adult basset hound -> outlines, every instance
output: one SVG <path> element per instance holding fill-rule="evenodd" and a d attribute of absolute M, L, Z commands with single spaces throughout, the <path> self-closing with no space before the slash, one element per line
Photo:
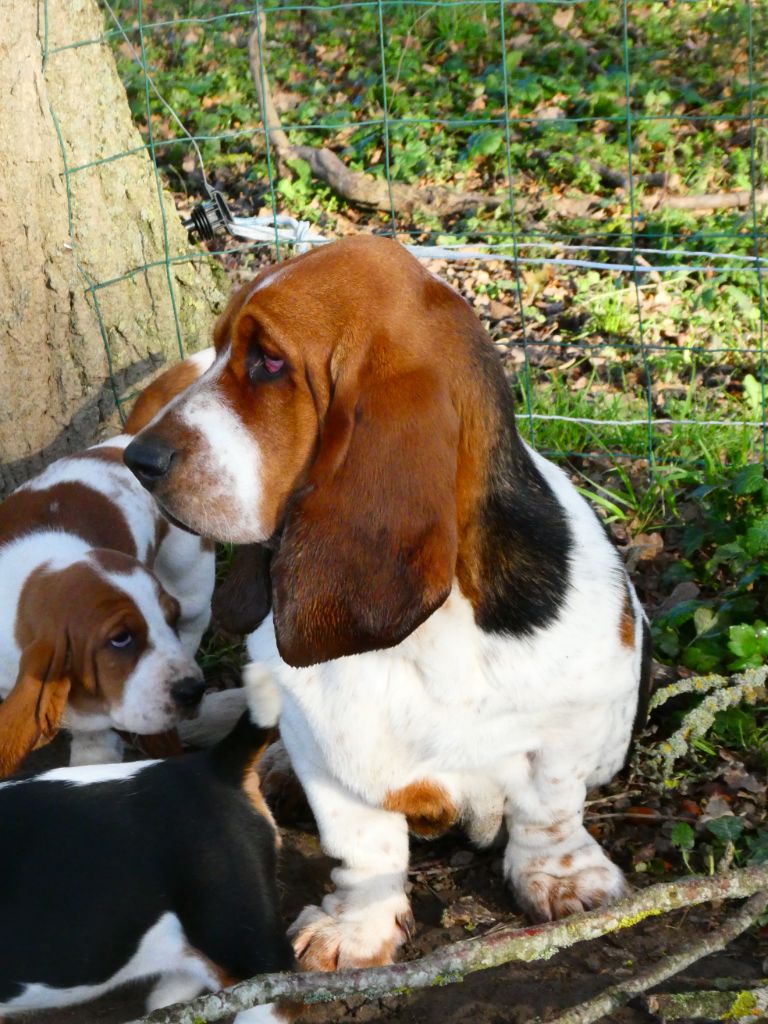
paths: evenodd
<path fill-rule="evenodd" d="M 260 791 L 255 766 L 274 731 L 275 707 L 270 682 L 262 673 L 259 728 L 244 716 L 231 734 L 210 751 L 167 760 L 56 769 L 30 779 L 0 784 L 0 949 L 0 1016 L 83 1003 L 130 981 L 152 977 L 156 980 L 148 1000 L 148 1011 L 267 972 L 292 969 L 295 960 L 280 917 L 275 876 L 277 833 Z M 236 1015 L 236 1024 L 283 1024 L 295 1014 L 286 1006 L 259 1006 Z M 93 1019 L 85 1010 L 79 1020 Z"/>
<path fill-rule="evenodd" d="M 76 455 L 60 459 L 12 494 L 0 507 L 0 695 L 0 776 L 12 773 L 30 750 L 53 737 L 62 724 L 73 732 L 72 764 L 119 760 L 121 743 L 111 727 L 145 735 L 166 730 L 197 706 L 204 691 L 203 676 L 193 657 L 209 619 L 214 577 L 213 546 L 171 525 L 123 463 L 123 451 L 134 432 L 147 424 L 160 406 L 212 363 L 211 351 L 170 369 L 144 393 L 128 421 L 125 434 Z"/>
<path fill-rule="evenodd" d="M 271 613 L 247 642 L 251 658 L 275 668 L 283 697 L 282 736 L 315 813 L 324 849 L 342 862 L 334 872 L 336 891 L 302 913 L 294 926 L 295 946 L 305 968 L 327 968 L 388 962 L 413 923 L 405 890 L 409 829 L 429 837 L 460 821 L 478 844 L 492 842 L 504 820 L 509 830 L 503 867 L 520 903 L 534 918 L 551 919 L 614 900 L 625 891 L 625 878 L 582 824 L 586 788 L 608 781 L 623 764 L 636 717 L 642 715 L 649 670 L 648 627 L 623 565 L 597 517 L 563 472 L 530 449 L 517 434 L 511 393 L 493 345 L 468 304 L 390 239 L 359 237 L 330 244 L 265 272 L 234 294 L 215 331 L 216 360 L 212 368 L 126 449 L 125 460 L 173 519 L 205 535 L 237 543 L 262 542 L 271 547 Z"/>

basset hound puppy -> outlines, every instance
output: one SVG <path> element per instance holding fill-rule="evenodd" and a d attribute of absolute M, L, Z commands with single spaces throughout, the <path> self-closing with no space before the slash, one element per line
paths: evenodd
<path fill-rule="evenodd" d="M 83 1003 L 133 979 L 158 978 L 148 1000 L 148 1011 L 267 972 L 291 970 L 295 960 L 279 914 L 275 875 L 277 832 L 262 797 L 255 767 L 274 729 L 252 726 L 246 714 L 229 737 L 209 751 L 168 760 L 56 769 L 30 779 L 0 784 L 0 949 L 0 1016 Z M 291 1019 L 288 1007 L 260 1006 L 237 1015 L 236 1024 L 263 1024 Z M 274 704 L 267 690 L 259 712 L 265 726 L 275 724 Z"/>
<path fill-rule="evenodd" d="M 127 433 L 73 456 L 62 458 L 13 493 L 0 506 L 0 698 L 0 777 L 12 773 L 30 750 L 52 738 L 62 725 L 72 731 L 72 764 L 120 760 L 121 742 L 112 728 L 143 734 L 161 733 L 197 707 L 204 691 L 202 672 L 193 659 L 209 617 L 215 570 L 212 545 L 170 524 L 123 463 L 123 451 L 134 432 L 147 424 L 159 407 L 212 364 L 211 349 L 169 370 L 146 391 L 126 424 Z"/>
<path fill-rule="evenodd" d="M 270 550 L 271 613 L 247 641 L 250 657 L 275 671 L 282 693 L 281 735 L 315 814 L 325 852 L 342 862 L 332 873 L 337 890 L 301 913 L 292 933 L 303 966 L 328 969 L 389 962 L 413 925 L 406 887 L 409 830 L 431 837 L 459 821 L 478 844 L 490 844 L 506 821 L 505 874 L 523 908 L 535 919 L 551 919 L 610 902 L 626 891 L 623 876 L 582 824 L 586 788 L 608 782 L 625 760 L 635 720 L 643 716 L 649 672 L 649 629 L 632 585 L 599 519 L 563 471 L 536 453 L 517 435 L 511 392 L 490 339 L 467 303 L 391 239 L 358 237 L 329 244 L 264 272 L 234 294 L 215 331 L 216 360 L 211 369 L 126 449 L 125 460 L 173 519 L 207 536 L 239 544 L 264 543 Z"/>

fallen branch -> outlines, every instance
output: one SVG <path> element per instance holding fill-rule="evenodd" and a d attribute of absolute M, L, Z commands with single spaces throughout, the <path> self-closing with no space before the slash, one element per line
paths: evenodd
<path fill-rule="evenodd" d="M 649 1012 L 667 1021 L 696 1019 L 712 1021 L 729 1020 L 765 1020 L 768 1015 L 768 987 L 760 986 L 753 988 L 743 987 L 735 992 L 729 992 L 714 990 L 674 993 L 662 993 L 646 997 L 644 1003 Z"/>
<path fill-rule="evenodd" d="M 610 987 L 597 997 L 569 1010 L 555 1018 L 551 1018 L 548 1024 L 593 1024 L 624 1005 L 637 996 L 660 984 L 702 958 L 722 949 L 756 922 L 768 904 L 768 892 L 759 892 L 750 898 L 745 905 L 719 928 L 702 939 L 683 948 L 676 953 L 666 956 L 657 964 L 633 978 Z M 732 1005 L 735 1001 L 731 994 L 728 998 Z"/>
<path fill-rule="evenodd" d="M 612 906 L 572 916 L 561 921 L 521 928 L 501 926 L 478 937 L 452 944 L 419 960 L 382 967 L 340 971 L 329 974 L 321 972 L 263 975 L 217 993 L 204 995 L 186 1004 L 156 1011 L 135 1024 L 207 1024 L 256 1005 L 281 1000 L 309 1003 L 327 1002 L 351 995 L 362 995 L 369 999 L 406 994 L 413 990 L 461 981 L 468 974 L 513 961 L 529 962 L 549 958 L 561 949 L 636 925 L 644 919 L 713 900 L 742 898 L 768 889 L 768 864 L 714 876 L 695 876 L 649 887 Z"/>
<path fill-rule="evenodd" d="M 752 190 L 741 190 L 743 191 L 681 196 L 642 196 L 641 205 L 648 209 L 675 209 L 693 212 L 708 212 L 714 210 L 738 208 L 746 208 L 752 206 Z M 768 205 L 768 190 L 762 190 L 754 192 L 754 199 L 756 206 L 763 206 Z"/>
<path fill-rule="evenodd" d="M 683 210 L 692 215 L 701 215 L 720 209 L 747 208 L 751 206 L 752 195 L 750 191 L 740 191 L 697 195 L 675 196 L 663 192 L 635 197 L 635 208 L 650 212 L 656 212 L 672 209 Z M 615 206 L 618 201 L 628 202 L 628 196 L 621 197 L 579 193 L 550 198 L 552 212 L 567 217 L 589 216 L 595 210 L 609 206 Z M 519 205 L 519 212 L 531 214 L 541 209 L 542 202 L 537 198 L 535 203 L 523 197 Z M 755 192 L 755 203 L 757 207 L 768 206 L 768 189 Z"/>
<path fill-rule="evenodd" d="M 274 148 L 281 177 L 289 174 L 289 159 L 302 159 L 308 164 L 313 175 L 330 186 L 336 193 L 349 202 L 359 206 L 387 212 L 392 211 L 411 213 L 418 211 L 443 216 L 484 208 L 496 208 L 504 202 L 504 198 L 476 192 L 458 192 L 442 186 L 416 186 L 379 180 L 369 175 L 349 169 L 331 149 L 303 145 L 295 146 L 291 144 L 283 127 L 271 93 L 269 79 L 261 58 L 266 22 L 265 14 L 261 12 L 249 39 L 249 63 L 267 135 L 267 144 Z"/>

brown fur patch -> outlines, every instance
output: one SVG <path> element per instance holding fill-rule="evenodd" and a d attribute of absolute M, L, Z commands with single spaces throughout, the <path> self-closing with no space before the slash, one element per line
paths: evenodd
<path fill-rule="evenodd" d="M 0 506 L 0 545 L 5 544 L 24 534 L 51 529 L 61 531 L 81 538 L 93 548 L 107 548 L 135 557 L 136 545 L 126 519 L 119 507 L 107 496 L 79 482 L 64 482 L 39 490 L 20 490 L 10 495 Z"/>
<path fill-rule="evenodd" d="M 48 650 L 41 645 L 35 645 L 26 650 L 22 656 L 18 679 L 13 689 L 0 706 L 0 778 L 11 775 L 30 751 L 46 744 L 57 734 L 66 705 L 70 682 L 65 678 L 53 678 L 56 667 L 52 666 Z"/>
<path fill-rule="evenodd" d="M 147 757 L 153 759 L 162 759 L 170 757 L 181 756 L 184 752 L 177 730 L 173 729 L 161 733 L 145 735 L 141 735 L 133 733 L 126 733 L 118 730 L 119 734 L 131 744 L 134 748 Z"/>
<path fill-rule="evenodd" d="M 539 830 L 555 842 L 562 840 L 567 833 L 569 823 L 565 821 L 559 820 Z"/>
<path fill-rule="evenodd" d="M 243 791 L 256 812 L 266 819 L 274 829 L 276 847 L 279 849 L 282 843 L 276 823 L 270 809 L 265 800 L 261 789 L 257 766 L 269 744 L 277 738 L 277 729 L 270 731 L 268 740 L 252 754 L 244 770 L 242 785 Z"/>
<path fill-rule="evenodd" d="M 628 648 L 633 649 L 635 644 L 635 617 L 629 593 L 626 590 L 625 593 L 620 622 L 620 633 L 621 643 Z"/>
<path fill-rule="evenodd" d="M 124 433 L 133 435 L 141 430 L 174 398 L 193 383 L 202 375 L 199 365 L 191 360 L 185 360 L 166 370 L 139 395 L 123 428 Z"/>
<path fill-rule="evenodd" d="M 388 791 L 381 805 L 387 810 L 404 814 L 410 830 L 418 835 L 426 837 L 434 837 L 442 834 L 457 820 L 458 814 L 456 806 L 443 786 L 427 779 L 417 781 L 397 790 Z"/>

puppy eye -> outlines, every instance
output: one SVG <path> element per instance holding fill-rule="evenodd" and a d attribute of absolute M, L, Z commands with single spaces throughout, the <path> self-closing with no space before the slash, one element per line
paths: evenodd
<path fill-rule="evenodd" d="M 256 383 L 274 379 L 280 376 L 285 368 L 285 361 L 280 358 L 270 356 L 266 353 L 260 350 L 255 350 L 252 354 L 248 366 L 248 376 L 251 383 Z"/>
<path fill-rule="evenodd" d="M 134 640 L 133 634 L 129 630 L 124 630 L 109 638 L 108 645 L 116 649 L 123 649 L 127 648 L 133 644 Z"/>

